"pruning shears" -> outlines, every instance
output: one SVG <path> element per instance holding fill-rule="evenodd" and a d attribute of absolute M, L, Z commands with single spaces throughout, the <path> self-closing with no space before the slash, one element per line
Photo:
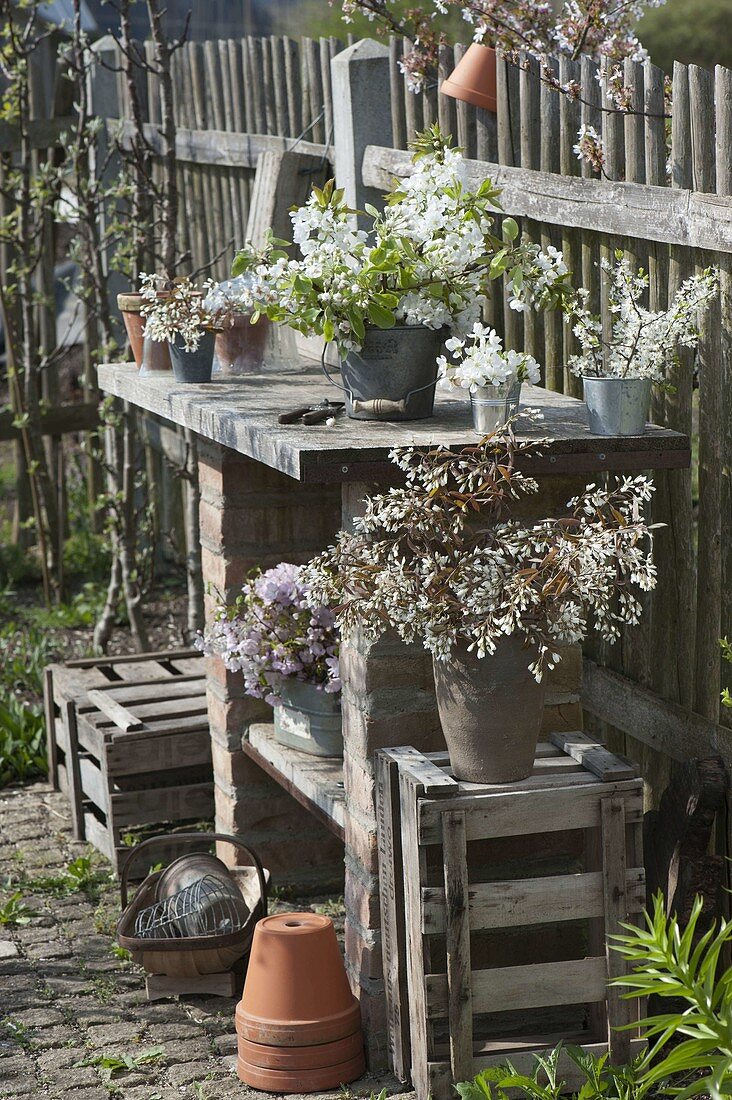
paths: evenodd
<path fill-rule="evenodd" d="M 320 423 L 337 416 L 344 407 L 344 402 L 332 402 L 326 398 L 316 404 L 304 405 L 282 413 L 278 417 L 278 424 L 291 424 L 300 422 L 306 425 L 312 425 Z"/>

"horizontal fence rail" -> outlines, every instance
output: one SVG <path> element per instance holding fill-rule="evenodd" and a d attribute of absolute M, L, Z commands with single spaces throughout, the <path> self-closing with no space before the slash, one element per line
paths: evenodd
<path fill-rule="evenodd" d="M 664 187 L 572 177 L 479 161 L 467 161 L 467 182 L 474 188 L 488 178 L 501 189 L 500 203 L 507 215 L 550 221 L 553 225 L 631 237 L 668 244 L 725 252 L 732 252 L 732 196 L 720 196 Z M 369 145 L 364 154 L 363 175 L 365 184 L 387 190 L 396 177 L 408 175 L 413 167 L 409 152 Z"/>

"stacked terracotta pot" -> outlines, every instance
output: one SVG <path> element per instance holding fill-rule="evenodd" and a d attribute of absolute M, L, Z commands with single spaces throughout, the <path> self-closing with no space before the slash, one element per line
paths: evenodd
<path fill-rule="evenodd" d="M 264 918 L 256 926 L 242 999 L 236 1010 L 236 1027 L 238 1038 L 238 1076 L 250 1086 L 272 1092 L 312 1092 L 347 1084 L 365 1073 L 365 1065 L 359 1005 L 350 990 L 332 922 L 327 917 L 310 913 L 285 913 Z"/>

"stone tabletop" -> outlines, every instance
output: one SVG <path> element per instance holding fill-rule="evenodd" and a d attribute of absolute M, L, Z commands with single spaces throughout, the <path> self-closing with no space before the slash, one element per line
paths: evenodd
<path fill-rule="evenodd" d="M 333 426 L 278 425 L 279 412 L 340 396 L 315 368 L 296 373 L 267 373 L 215 380 L 207 384 L 180 384 L 166 371 L 141 376 L 133 364 L 109 364 L 99 367 L 99 385 L 107 393 L 274 468 L 298 480 L 313 483 L 390 480 L 395 472 L 387 457 L 392 446 L 444 444 L 455 448 L 478 441 L 471 424 L 469 402 L 438 392 L 433 419 L 404 423 L 354 421 L 341 413 Z M 690 465 L 689 437 L 651 424 L 643 436 L 619 438 L 591 435 L 587 423 L 585 406 L 581 401 L 537 387 L 523 386 L 521 407 L 541 408 L 544 418 L 539 424 L 519 421 L 518 436 L 551 438 L 542 449 L 542 456 L 531 460 L 531 471 L 557 474 L 680 468 Z"/>

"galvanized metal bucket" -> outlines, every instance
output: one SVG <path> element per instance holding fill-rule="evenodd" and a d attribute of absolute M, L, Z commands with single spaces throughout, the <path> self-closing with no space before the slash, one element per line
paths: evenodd
<path fill-rule="evenodd" d="M 483 436 L 493 433 L 504 425 L 518 411 L 522 382 L 517 381 L 497 386 L 489 385 L 480 388 L 475 392 L 471 392 L 471 407 L 474 429 Z"/>
<path fill-rule="evenodd" d="M 447 334 L 447 329 L 434 330 L 419 325 L 415 326 L 399 326 L 386 330 L 367 325 L 363 346 L 359 352 L 351 351 L 341 364 L 342 388 L 346 396 L 346 410 L 349 417 L 361 420 L 404 421 L 427 418 L 433 415 L 434 397 L 438 369 L 436 361 Z M 331 382 L 332 377 L 322 365 Z"/>
<path fill-rule="evenodd" d="M 195 351 L 186 351 L 182 339 L 170 344 L 170 355 L 175 381 L 187 383 L 201 383 L 210 381 L 212 374 L 215 339 L 215 333 L 211 331 L 202 332 L 199 344 Z"/>
<path fill-rule="evenodd" d="M 594 434 L 604 436 L 635 436 L 644 434 L 649 411 L 652 381 L 644 378 L 584 377 L 583 381 L 585 401 L 588 409 L 590 431 Z"/>
<path fill-rule="evenodd" d="M 274 708 L 275 739 L 282 744 L 299 749 L 307 754 L 325 757 L 343 757 L 342 719 L 339 695 L 319 690 L 316 685 L 291 678 L 283 678 L 277 686 L 279 701 Z"/>

